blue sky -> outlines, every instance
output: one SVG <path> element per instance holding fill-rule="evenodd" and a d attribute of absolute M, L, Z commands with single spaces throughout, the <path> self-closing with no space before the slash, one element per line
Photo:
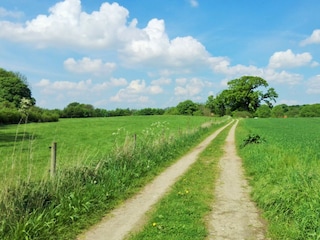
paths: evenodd
<path fill-rule="evenodd" d="M 0 67 L 7 70 L 19 72 L 26 76 L 38 106 L 51 109 L 56 108 L 62 109 L 72 102 L 84 103 L 107 109 L 124 108 L 139 109 L 148 107 L 161 108 L 175 106 L 180 102 L 188 99 L 200 103 L 205 103 L 209 95 L 215 95 L 227 87 L 227 81 L 246 75 L 259 76 L 267 80 L 270 86 L 275 88 L 279 95 L 277 104 L 284 103 L 290 105 L 320 103 L 320 0 L 169 0 L 119 0 L 115 2 L 84 0 L 45 1 L 31 0 L 0 0 Z"/>

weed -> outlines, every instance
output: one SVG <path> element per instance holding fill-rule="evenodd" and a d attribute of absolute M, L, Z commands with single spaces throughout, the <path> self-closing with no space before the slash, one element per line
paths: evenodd
<path fill-rule="evenodd" d="M 241 145 L 240 144 L 240 148 L 243 148 L 249 144 L 259 144 L 267 141 L 259 135 L 257 134 L 249 134 L 243 141 Z"/>

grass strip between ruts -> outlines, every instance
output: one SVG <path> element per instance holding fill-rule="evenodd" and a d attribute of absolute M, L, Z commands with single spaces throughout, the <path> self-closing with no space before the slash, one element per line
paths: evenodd
<path fill-rule="evenodd" d="M 208 234 L 206 220 L 206 216 L 210 213 L 212 204 L 214 200 L 214 187 L 218 172 L 218 165 L 219 159 L 223 154 L 223 147 L 227 135 L 232 125 L 221 132 L 200 155 L 197 161 L 191 167 L 186 174 L 182 176 L 172 188 L 170 192 L 161 200 L 149 214 L 148 221 L 140 232 L 131 234 L 127 238 L 131 240 L 152 239 L 193 239 L 204 239 Z"/>

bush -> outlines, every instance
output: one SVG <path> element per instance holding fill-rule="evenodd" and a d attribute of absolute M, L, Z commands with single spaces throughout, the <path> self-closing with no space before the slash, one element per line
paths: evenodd
<path fill-rule="evenodd" d="M 17 109 L 13 109 L 5 108 L 4 109 L 0 109 L 0 124 L 16 124 L 20 122 L 22 117 L 22 115 Z"/>
<path fill-rule="evenodd" d="M 252 114 L 250 112 L 246 111 L 234 111 L 233 113 L 232 111 L 232 116 L 236 118 L 251 118 L 252 116 Z"/>

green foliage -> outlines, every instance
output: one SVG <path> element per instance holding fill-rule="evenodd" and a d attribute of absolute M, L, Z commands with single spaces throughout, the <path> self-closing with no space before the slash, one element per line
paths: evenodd
<path fill-rule="evenodd" d="M 199 110 L 199 108 L 197 104 L 190 100 L 186 100 L 184 101 L 179 103 L 176 107 L 179 113 L 179 114 L 184 115 L 194 115 L 195 112 Z"/>
<path fill-rule="evenodd" d="M 164 115 L 179 115 L 179 113 L 176 107 L 169 107 L 171 108 L 167 108 L 165 111 Z"/>
<path fill-rule="evenodd" d="M 267 105 L 262 105 L 259 107 L 258 108 L 255 113 L 256 116 L 260 118 L 267 118 L 271 117 L 271 110 L 269 106 Z"/>
<path fill-rule="evenodd" d="M 285 115 L 286 107 L 288 107 L 284 104 L 280 105 L 278 105 L 274 107 L 273 108 L 271 112 L 271 116 L 277 118 L 283 118 Z"/>
<path fill-rule="evenodd" d="M 277 92 L 272 88 L 268 88 L 265 93 L 261 91 L 261 88 L 267 88 L 268 86 L 267 81 L 259 77 L 253 76 L 244 76 L 240 78 L 232 80 L 228 82 L 228 89 L 224 90 L 214 98 L 211 96 L 208 98 L 207 105 L 213 110 L 215 114 L 222 116 L 227 114 L 229 108 L 231 112 L 236 111 L 245 111 L 253 113 L 257 110 L 263 100 L 269 107 L 272 107 L 272 102 L 274 102 L 278 96 Z"/>
<path fill-rule="evenodd" d="M 252 114 L 250 112 L 246 111 L 234 111 L 233 113 L 232 111 L 232 116 L 236 118 L 251 118 L 252 116 Z"/>
<path fill-rule="evenodd" d="M 300 114 L 301 117 L 320 117 L 320 104 L 313 104 L 311 105 L 305 105 L 301 107 Z"/>
<path fill-rule="evenodd" d="M 143 108 L 145 109 L 141 109 L 134 112 L 134 115 L 163 115 L 165 111 L 166 110 L 161 109 L 151 108 Z"/>
<path fill-rule="evenodd" d="M 259 144 L 265 142 L 265 139 L 260 136 L 261 135 L 255 134 L 249 134 L 243 141 L 241 145 L 240 144 L 240 148 L 242 148 L 248 145 L 249 144 Z"/>
<path fill-rule="evenodd" d="M 58 173 L 52 181 L 21 181 L 14 185 L 7 185 L 0 197 L 0 239 L 73 239 L 83 227 L 94 223 L 92 219 L 99 219 L 121 201 L 125 199 L 139 189 L 145 183 L 171 163 L 179 156 L 189 149 L 215 129 L 219 128 L 223 123 L 213 125 L 209 132 L 208 128 L 196 128 L 196 131 L 189 131 L 173 135 L 165 122 L 156 122 L 142 132 L 143 137 L 133 138 L 131 134 L 126 133 L 124 142 L 116 140 L 117 145 L 111 150 L 104 149 L 104 157 L 97 161 L 91 160 L 89 164 L 79 163 L 68 168 L 59 169 Z M 114 136 L 119 137 L 125 132 L 119 129 Z M 178 122 L 185 121 L 181 117 Z M 144 121 L 150 121 L 148 116 Z M 136 122 L 131 124 L 138 126 Z"/>
<path fill-rule="evenodd" d="M 95 114 L 94 108 L 92 105 L 88 104 L 82 104 L 75 102 L 68 104 L 68 106 L 67 107 L 63 109 L 61 117 L 68 118 L 78 118 L 93 117 Z"/>
<path fill-rule="evenodd" d="M 239 152 L 244 161 L 244 166 L 249 177 L 253 190 L 252 196 L 262 210 L 268 222 L 269 238 L 274 239 L 319 239 L 320 235 L 320 215 L 318 209 L 320 209 L 320 193 L 318 190 L 320 187 L 320 171 L 319 165 L 320 155 L 319 150 L 320 134 L 320 118 L 298 118 L 276 119 L 247 119 L 240 121 L 236 133 L 237 143 L 239 147 L 242 141 L 248 133 L 252 132 L 264 137 L 267 141 L 263 144 L 249 144 L 244 148 L 240 149 Z"/>
<path fill-rule="evenodd" d="M 13 103 L 13 105 L 17 108 L 21 107 L 20 106 L 21 101 L 23 98 L 30 99 L 33 105 L 35 104 L 35 100 L 36 99 L 32 98 L 31 91 L 29 87 L 25 76 L 21 75 L 20 73 L 16 73 L 9 71 L 3 70 L 5 69 L 0 68 L 0 102 L 6 102 Z"/>
<path fill-rule="evenodd" d="M 57 122 L 59 119 L 59 115 L 53 111 L 39 108 L 39 107 L 32 106 L 25 112 L 23 112 L 17 109 L 13 108 L 0 108 L 0 125 L 12 124 L 36 122 Z"/>

